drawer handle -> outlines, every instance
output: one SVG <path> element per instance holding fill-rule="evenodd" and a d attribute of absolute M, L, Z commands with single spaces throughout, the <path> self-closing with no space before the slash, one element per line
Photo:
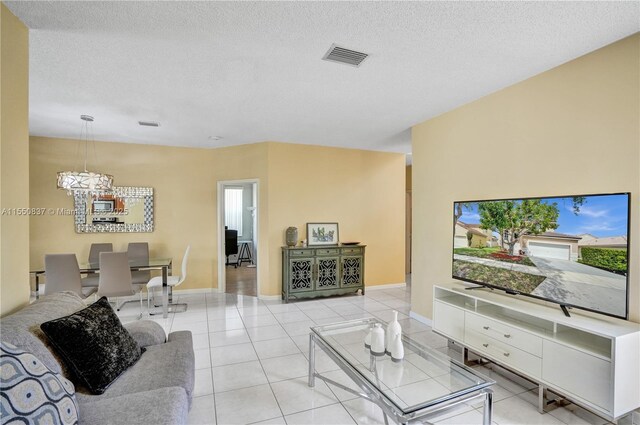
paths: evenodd
<path fill-rule="evenodd" d="M 481 344 L 486 348 L 489 346 L 489 345 L 490 344 L 486 343 Z"/>
<path fill-rule="evenodd" d="M 511 338 L 511 335 L 509 334 L 504 334 L 504 337 L 507 338 Z"/>
<path fill-rule="evenodd" d="M 483 326 L 483 329 L 488 330 L 489 330 L 489 326 Z"/>
<path fill-rule="evenodd" d="M 510 353 L 506 352 L 502 354 L 506 357 L 509 357 L 510 355 Z"/>

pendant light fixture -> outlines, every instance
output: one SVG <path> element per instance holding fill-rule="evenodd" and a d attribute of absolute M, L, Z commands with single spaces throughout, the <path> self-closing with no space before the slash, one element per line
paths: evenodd
<path fill-rule="evenodd" d="M 93 194 L 97 194 L 111 191 L 113 186 L 113 176 L 107 174 L 91 172 L 87 170 L 87 162 L 89 139 L 89 124 L 93 122 L 94 118 L 88 115 L 81 115 L 80 117 L 83 122 L 81 133 L 81 141 L 84 134 L 84 171 L 80 172 L 76 171 L 61 171 L 57 173 L 57 188 L 67 190 L 68 194 L 70 195 L 78 191 Z"/>

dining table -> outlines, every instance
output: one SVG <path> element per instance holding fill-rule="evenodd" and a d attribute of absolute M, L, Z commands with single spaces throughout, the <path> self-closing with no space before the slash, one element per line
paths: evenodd
<path fill-rule="evenodd" d="M 168 316 L 170 299 L 172 295 L 167 283 L 168 279 L 172 272 L 172 258 L 151 258 L 147 261 L 136 259 L 129 260 L 129 264 L 131 271 L 160 270 L 162 274 L 162 315 L 164 319 Z M 98 263 L 79 263 L 80 274 L 90 274 L 99 273 L 100 268 Z M 46 276 L 44 267 L 29 271 L 35 276 L 35 298 L 39 298 L 39 293 L 40 277 Z M 151 316 L 158 313 L 150 312 Z"/>

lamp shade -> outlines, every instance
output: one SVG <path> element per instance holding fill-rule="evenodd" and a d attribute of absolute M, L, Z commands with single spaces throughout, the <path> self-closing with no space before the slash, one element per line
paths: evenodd
<path fill-rule="evenodd" d="M 90 172 L 86 171 L 82 172 L 70 171 L 57 172 L 57 188 L 69 191 L 103 192 L 112 190 L 113 182 L 113 176 L 106 174 Z"/>

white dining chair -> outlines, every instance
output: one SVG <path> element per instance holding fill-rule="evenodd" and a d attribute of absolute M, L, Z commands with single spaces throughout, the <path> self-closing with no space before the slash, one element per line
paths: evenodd
<path fill-rule="evenodd" d="M 76 254 L 46 254 L 44 258 L 46 281 L 44 295 L 65 291 L 73 291 L 84 299 L 96 292 L 97 288 L 83 288 L 81 282 L 81 276 L 77 260 Z"/>
<path fill-rule="evenodd" d="M 142 285 L 134 285 L 132 282 L 129 260 L 126 252 L 101 252 L 99 256 L 100 258 L 100 266 L 98 296 L 119 297 L 135 295 L 136 293 L 140 293 L 140 318 L 142 315 L 143 308 L 142 289 Z M 120 303 L 116 303 L 116 310 L 119 311 L 124 304 L 131 301 L 125 300 Z"/>
<path fill-rule="evenodd" d="M 177 276 L 167 276 L 167 282 L 168 290 L 171 291 L 176 287 L 183 283 L 187 276 L 187 267 L 190 250 L 190 244 L 186 249 L 183 258 L 181 268 L 181 275 Z M 162 288 L 162 276 L 155 276 L 147 284 L 147 302 L 148 310 L 150 307 L 150 295 L 154 290 L 156 288 Z M 177 307 L 184 307 L 185 312 L 187 308 L 187 303 L 172 303 L 168 306 L 174 308 L 173 313 Z"/>

